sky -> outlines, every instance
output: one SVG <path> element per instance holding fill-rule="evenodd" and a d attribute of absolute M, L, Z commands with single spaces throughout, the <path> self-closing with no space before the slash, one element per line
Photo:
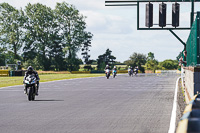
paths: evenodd
<path fill-rule="evenodd" d="M 137 8 L 132 6 L 130 7 L 117 7 L 105 6 L 105 0 L 43 0 L 0 0 L 0 3 L 4 2 L 8 3 L 14 7 L 18 9 L 23 8 L 29 3 L 33 4 L 36 3 L 40 3 L 45 5 L 54 9 L 57 2 L 61 3 L 64 1 L 75 6 L 79 10 L 81 14 L 87 17 L 85 20 L 87 25 L 86 31 L 90 32 L 94 35 L 91 44 L 92 46 L 90 50 L 91 59 L 97 59 L 99 55 L 103 55 L 108 48 L 112 51 L 112 55 L 116 56 L 116 61 L 124 62 L 126 60 L 135 52 L 140 53 L 147 55 L 149 52 L 153 52 L 155 57 L 159 61 L 163 61 L 166 59 L 175 59 L 178 55 L 183 49 L 183 44 L 178 41 L 169 31 L 157 30 L 137 30 Z M 189 17 L 191 7 L 190 3 L 185 3 L 180 5 L 180 26 L 185 27 L 189 26 L 190 15 Z M 145 4 L 140 4 L 140 27 L 144 27 L 145 21 Z M 189 35 L 189 30 L 181 30 L 177 31 L 173 31 L 185 42 L 186 42 Z M 158 7 L 159 3 L 154 3 L 154 23 L 158 25 Z M 171 22 L 171 3 L 168 3 L 167 8 L 167 23 L 170 24 Z M 199 3 L 195 4 L 195 10 L 199 5 Z M 79 52 L 79 58 L 83 58 Z"/>

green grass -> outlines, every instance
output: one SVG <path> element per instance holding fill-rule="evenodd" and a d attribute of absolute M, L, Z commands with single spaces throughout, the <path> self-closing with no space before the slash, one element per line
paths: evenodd
<path fill-rule="evenodd" d="M 94 77 L 104 76 L 104 74 L 48 74 L 46 75 L 39 75 L 40 79 L 40 82 L 54 81 L 57 80 L 70 79 L 79 78 Z M 23 79 L 25 77 L 0 77 L 0 87 L 12 86 L 17 85 L 22 85 Z"/>

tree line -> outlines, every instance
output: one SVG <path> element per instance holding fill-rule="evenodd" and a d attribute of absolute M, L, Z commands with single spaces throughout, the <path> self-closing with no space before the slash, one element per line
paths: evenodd
<path fill-rule="evenodd" d="M 141 71 L 144 72 L 146 70 L 153 70 L 151 71 L 160 70 L 174 70 L 179 68 L 179 64 L 178 60 L 176 60 L 168 59 L 161 62 L 159 62 L 159 61 L 155 59 L 154 53 L 150 52 L 149 52 L 147 56 L 144 54 L 134 52 L 129 58 L 129 59 L 124 62 L 127 66 L 131 66 L 134 67 L 138 66 Z"/>
<path fill-rule="evenodd" d="M 0 66 L 7 64 L 5 63 L 11 64 L 16 63 L 17 60 L 21 60 L 24 67 L 31 65 L 36 69 L 49 70 L 68 70 L 70 71 L 79 69 L 79 66 L 83 61 L 77 57 L 77 52 L 82 49 L 82 55 L 87 56 L 88 49 L 89 49 L 93 35 L 92 33 L 86 31 L 86 27 L 85 18 L 74 6 L 64 2 L 61 3 L 57 3 L 54 9 L 38 3 L 36 4 L 28 4 L 24 10 L 20 9 L 19 10 L 13 7 L 7 3 L 1 3 L 0 6 Z M 87 62 L 87 58 L 85 61 Z"/>
<path fill-rule="evenodd" d="M 79 70 L 79 65 L 84 63 L 87 70 L 92 70 L 91 64 L 97 64 L 97 70 L 103 70 L 108 63 L 112 68 L 116 63 L 120 64 L 120 62 L 116 62 L 116 57 L 112 55 L 112 51 L 108 49 L 101 55 L 99 55 L 97 60 L 90 60 L 89 49 L 91 46 L 91 42 L 93 35 L 91 32 L 86 31 L 86 25 L 85 18 L 74 6 L 65 2 L 57 3 L 54 9 L 38 3 L 36 4 L 28 4 L 23 11 L 23 9 L 17 9 L 13 7 L 7 3 L 1 3 L 0 6 L 0 66 L 4 66 L 7 64 L 16 64 L 16 62 L 20 60 L 23 64 L 24 68 L 26 68 L 30 65 L 34 67 L 37 70 L 55 70 L 57 71 L 66 70 L 70 71 Z M 178 61 L 174 60 L 166 60 L 162 62 L 158 62 L 155 58 L 153 53 L 149 52 L 147 56 L 143 54 L 134 52 L 130 57 L 130 58 L 122 63 L 132 67 L 138 66 L 141 71 L 144 72 L 144 70 L 167 69 L 177 69 L 178 65 Z M 80 50 L 83 57 L 83 61 L 77 57 L 77 54 Z"/>
<path fill-rule="evenodd" d="M 105 53 L 101 55 L 99 55 L 97 60 L 96 61 L 97 66 L 97 70 L 101 70 L 101 71 L 105 69 L 105 67 L 107 64 L 111 66 L 112 69 L 116 64 L 120 65 L 124 64 L 128 66 L 126 68 L 127 70 L 129 66 L 134 68 L 138 66 L 140 71 L 143 72 L 145 72 L 145 70 L 153 70 L 151 71 L 160 70 L 174 70 L 179 68 L 179 64 L 178 60 L 176 60 L 168 59 L 161 62 L 155 59 L 154 53 L 150 52 L 147 55 L 147 56 L 144 54 L 135 52 L 130 56 L 128 60 L 127 60 L 122 63 L 115 61 L 116 59 L 116 57 L 111 54 L 113 52 L 109 49 L 107 49 Z M 120 68 L 117 69 L 120 70 Z"/>

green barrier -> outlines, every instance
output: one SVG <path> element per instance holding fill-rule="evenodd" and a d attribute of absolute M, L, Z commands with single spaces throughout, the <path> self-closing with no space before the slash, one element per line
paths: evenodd
<path fill-rule="evenodd" d="M 187 62 L 187 66 L 197 66 L 197 64 L 200 64 L 200 54 L 199 41 L 200 33 L 199 35 L 200 28 L 200 24 L 199 20 L 200 16 L 200 12 L 197 12 L 197 15 L 195 21 L 194 20 L 193 24 L 191 28 L 191 31 L 187 41 L 186 44 L 187 57 L 186 58 Z"/>

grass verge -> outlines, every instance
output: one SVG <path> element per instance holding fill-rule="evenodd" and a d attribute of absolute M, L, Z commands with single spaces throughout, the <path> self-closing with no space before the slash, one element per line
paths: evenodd
<path fill-rule="evenodd" d="M 57 80 L 69 79 L 80 78 L 93 77 L 97 77 L 104 76 L 104 74 L 49 74 L 45 75 L 39 75 L 40 79 L 40 82 L 54 81 Z M 25 77 L 19 76 L 21 77 L 0 77 L 0 87 L 4 87 L 18 85 L 22 85 L 23 79 Z"/>

